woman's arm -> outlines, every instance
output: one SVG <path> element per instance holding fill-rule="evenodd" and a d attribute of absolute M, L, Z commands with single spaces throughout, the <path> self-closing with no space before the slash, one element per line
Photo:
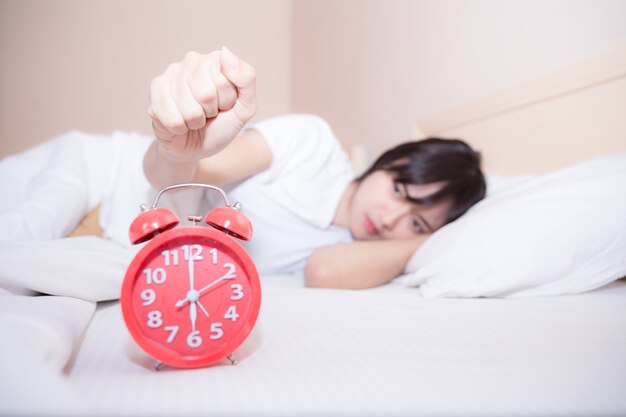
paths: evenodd
<path fill-rule="evenodd" d="M 415 251 L 430 235 L 421 235 L 414 238 L 398 240 L 357 241 L 321 247 L 315 250 L 308 260 L 305 269 L 305 282 L 307 287 L 313 287 L 347 289 L 360 289 L 369 288 L 385 284 L 402 273 L 406 265 Z"/>
<path fill-rule="evenodd" d="M 245 146 L 259 147 L 259 141 L 249 140 L 233 141 L 256 113 L 256 77 L 254 69 L 227 49 L 204 55 L 189 51 L 181 62 L 172 64 L 159 76 L 153 79 L 150 88 L 150 103 L 149 112 L 156 139 L 144 157 L 144 172 L 150 183 L 159 188 L 170 184 L 205 179 L 208 172 L 215 173 L 215 166 L 227 167 L 228 172 L 218 174 L 228 179 L 240 179 L 236 176 L 251 174 L 248 170 L 241 170 L 239 166 L 251 163 L 253 174 L 266 164 L 269 151 L 261 153 L 261 159 L 257 160 L 257 152 L 244 150 Z M 227 164 L 221 163 L 221 158 L 231 162 Z M 242 135 L 248 137 L 255 135 L 251 133 Z M 216 157 L 224 151 L 224 157 Z M 236 159 L 241 154 L 242 159 Z"/>
<path fill-rule="evenodd" d="M 184 163 L 174 163 L 162 157 L 158 151 L 158 141 L 153 142 L 144 158 L 144 171 L 153 185 L 160 187 L 176 183 L 193 182 L 206 183 L 220 186 L 242 180 L 269 168 L 272 160 L 272 155 L 267 143 L 260 133 L 253 129 L 249 129 L 238 136 L 224 149 L 212 156 L 196 162 Z"/>

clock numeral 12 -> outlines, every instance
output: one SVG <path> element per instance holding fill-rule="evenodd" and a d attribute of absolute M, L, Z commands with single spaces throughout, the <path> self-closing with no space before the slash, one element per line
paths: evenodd
<path fill-rule="evenodd" d="M 197 244 L 193 244 L 195 245 L 182 245 L 183 254 L 185 260 L 189 260 L 191 255 L 191 260 L 195 261 L 196 260 L 201 260 L 203 259 L 202 252 L 203 249 L 201 245 Z"/>

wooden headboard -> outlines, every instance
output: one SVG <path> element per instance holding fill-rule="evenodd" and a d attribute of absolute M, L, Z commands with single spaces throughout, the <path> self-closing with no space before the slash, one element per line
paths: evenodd
<path fill-rule="evenodd" d="M 521 84 L 507 90 L 418 121 L 414 128 L 415 137 L 434 136 L 464 139 L 482 153 L 485 171 L 492 174 L 508 175 L 546 172 L 603 154 L 614 152 L 626 152 L 626 44 L 544 77 Z"/>

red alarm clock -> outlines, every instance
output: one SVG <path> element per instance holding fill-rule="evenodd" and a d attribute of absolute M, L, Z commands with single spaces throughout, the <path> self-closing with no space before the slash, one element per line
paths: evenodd
<path fill-rule="evenodd" d="M 173 185 L 159 190 L 150 209 L 142 205 L 142 213 L 131 223 L 129 236 L 133 245 L 149 241 L 133 258 L 124 277 L 120 300 L 124 321 L 135 342 L 150 356 L 157 361 L 157 370 L 161 363 L 182 368 L 193 368 L 206 366 L 227 358 L 234 364 L 233 352 L 246 340 L 257 320 L 261 302 L 261 290 L 258 272 L 249 254 L 233 237 L 248 241 L 252 235 L 252 224 L 241 212 L 239 203 L 230 206 L 223 190 L 211 185 L 190 183 Z M 173 212 L 157 205 L 163 192 L 185 187 L 202 187 L 221 192 L 226 206 L 215 207 L 203 219 L 211 228 L 198 225 L 201 216 L 188 216 L 193 226 L 174 228 L 180 222 Z"/>

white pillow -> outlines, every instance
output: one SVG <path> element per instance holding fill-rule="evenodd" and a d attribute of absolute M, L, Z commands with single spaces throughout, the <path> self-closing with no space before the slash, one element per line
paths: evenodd
<path fill-rule="evenodd" d="M 119 298 L 121 284 L 127 267 L 139 246 L 125 248 L 111 241 L 94 236 L 82 236 L 46 241 L 22 241 L 0 240 L 0 287 L 17 294 L 28 294 L 29 290 L 45 294 L 75 297 L 92 301 L 110 300 Z"/>
<path fill-rule="evenodd" d="M 2 399 L 0 403 L 0 415 L 42 416 L 47 415 L 91 415 L 81 401 L 79 394 L 68 382 L 63 371 L 80 343 L 82 335 L 95 310 L 95 303 L 69 297 L 43 296 L 36 297 L 18 296 L 3 293 L 0 289 L 0 329 L 2 329 L 2 342 L 0 342 L 0 373 L 2 377 L 0 388 Z"/>
<path fill-rule="evenodd" d="M 545 296 L 578 293 L 592 290 L 626 275 L 626 154 L 614 154 L 601 157 L 547 174 L 519 179 L 509 187 L 500 185 L 497 190 L 471 209 L 467 214 L 433 234 L 413 256 L 407 265 L 408 285 L 419 286 L 424 297 L 498 297 Z"/>

